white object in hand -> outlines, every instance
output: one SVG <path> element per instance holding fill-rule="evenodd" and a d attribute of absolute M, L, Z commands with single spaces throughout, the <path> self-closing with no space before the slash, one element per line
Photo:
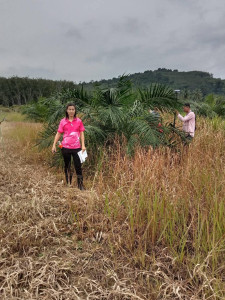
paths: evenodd
<path fill-rule="evenodd" d="M 87 156 L 87 152 L 86 149 L 83 153 L 82 151 L 82 150 L 78 152 L 78 156 L 79 156 L 81 163 L 85 162 L 86 159 L 88 155 Z"/>

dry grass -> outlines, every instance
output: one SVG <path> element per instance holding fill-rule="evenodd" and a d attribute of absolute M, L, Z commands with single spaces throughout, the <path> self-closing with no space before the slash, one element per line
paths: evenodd
<path fill-rule="evenodd" d="M 74 205 L 83 204 L 83 209 L 87 219 L 93 214 L 90 204 L 95 205 L 94 199 L 98 199 L 94 192 L 82 193 L 76 189 L 64 188 L 48 170 L 35 164 L 29 165 L 25 159 L 10 140 L 5 140 L 5 152 L 1 152 L 0 169 L 0 185 L 1 189 L 0 198 L 0 239 L 1 243 L 0 270 L 0 289 L 1 299 L 114 299 L 124 299 L 139 298 L 135 296 L 135 285 L 129 284 L 127 278 L 123 278 L 123 269 L 129 270 L 119 260 L 115 268 L 111 253 L 106 254 L 105 248 L 95 239 L 95 233 L 89 233 L 85 236 L 85 229 L 78 228 L 76 219 L 70 209 Z M 72 195 L 77 197 L 72 202 L 69 200 Z"/>
<path fill-rule="evenodd" d="M 224 133 L 221 120 L 211 121 L 199 120 L 199 128 L 195 139 L 188 151 L 183 149 L 181 154 L 162 149 L 156 151 L 140 149 L 134 158 L 129 158 L 119 146 L 110 153 L 105 152 L 94 177 L 87 182 L 90 191 L 82 193 L 75 188 L 66 188 L 60 182 L 62 174 L 57 177 L 41 163 L 40 153 L 29 151 L 40 128 L 38 124 L 4 125 L 4 151 L 1 151 L 0 170 L 0 239 L 1 243 L 0 270 L 0 289 L 1 299 L 175 299 L 190 300 L 211 299 L 223 299 L 225 291 L 224 262 L 225 254 L 224 159 Z"/>
<path fill-rule="evenodd" d="M 7 107 L 0 106 L 0 119 L 1 121 L 4 117 L 7 122 L 24 122 L 26 119 L 25 115 L 23 115 L 20 113 L 21 107 L 19 106 L 14 106 L 9 108 Z"/>
<path fill-rule="evenodd" d="M 47 150 L 39 151 L 38 147 L 36 147 L 36 143 L 38 135 L 42 128 L 42 124 L 38 123 L 24 122 L 4 122 L 4 135 L 5 137 L 2 143 L 4 148 L 4 140 L 9 140 L 14 149 L 16 148 L 21 157 L 26 158 L 26 162 L 30 163 L 34 163 L 39 164 L 37 163 L 46 164 L 50 159 L 51 155 L 51 151 Z"/>

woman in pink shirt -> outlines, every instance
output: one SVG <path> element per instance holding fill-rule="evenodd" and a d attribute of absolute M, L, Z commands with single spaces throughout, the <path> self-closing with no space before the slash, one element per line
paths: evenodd
<path fill-rule="evenodd" d="M 55 153 L 56 151 L 56 145 L 60 138 L 63 133 L 62 148 L 62 154 L 64 159 L 65 169 L 65 174 L 67 185 L 70 180 L 70 184 L 72 183 L 71 160 L 71 155 L 73 158 L 74 166 L 76 171 L 77 177 L 78 187 L 80 190 L 84 190 L 83 184 L 83 180 L 81 164 L 78 154 L 79 151 L 86 151 L 85 144 L 84 133 L 85 129 L 81 119 L 76 117 L 76 107 L 74 103 L 69 103 L 66 107 L 66 117 L 60 121 L 57 133 L 56 133 L 52 149 L 52 152 Z"/>

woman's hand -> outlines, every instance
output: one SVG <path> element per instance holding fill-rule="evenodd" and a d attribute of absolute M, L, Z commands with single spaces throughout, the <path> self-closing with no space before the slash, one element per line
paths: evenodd
<path fill-rule="evenodd" d="M 84 146 L 82 146 L 82 154 L 86 149 L 86 147 Z"/>
<path fill-rule="evenodd" d="M 56 153 L 56 146 L 54 145 L 53 144 L 52 151 L 53 154 Z"/>
<path fill-rule="evenodd" d="M 82 153 L 86 150 L 85 143 L 84 134 L 83 130 L 80 134 L 81 144 Z"/>
<path fill-rule="evenodd" d="M 57 132 L 55 136 L 52 148 L 52 152 L 53 154 L 56 153 L 56 145 L 60 138 L 61 134 L 62 133 Z"/>

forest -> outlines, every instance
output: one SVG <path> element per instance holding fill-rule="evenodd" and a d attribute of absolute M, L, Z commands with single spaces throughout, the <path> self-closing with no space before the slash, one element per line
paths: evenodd
<path fill-rule="evenodd" d="M 74 88 L 75 84 L 69 81 L 56 81 L 38 78 L 37 79 L 33 79 L 26 77 L 21 78 L 14 76 L 15 77 L 8 78 L 0 77 L 0 105 L 6 106 L 21 105 L 26 104 L 32 101 L 37 101 L 39 97 L 49 97 L 53 93 L 61 90 L 64 88 Z"/>

